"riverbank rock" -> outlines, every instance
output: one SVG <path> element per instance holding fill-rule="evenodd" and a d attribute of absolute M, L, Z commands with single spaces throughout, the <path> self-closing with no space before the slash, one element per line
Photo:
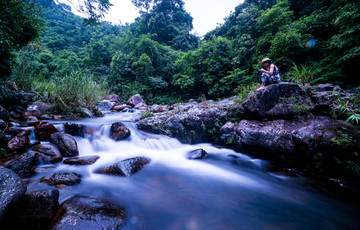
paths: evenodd
<path fill-rule="evenodd" d="M 208 155 L 206 151 L 202 149 L 195 149 L 197 150 L 190 151 L 188 154 L 187 158 L 193 160 L 198 159 L 202 159 L 206 157 Z"/>
<path fill-rule="evenodd" d="M 126 104 L 122 104 L 124 105 L 116 105 L 111 108 L 111 110 L 114 110 L 118 112 L 123 111 L 125 109 L 131 108 L 131 106 Z"/>
<path fill-rule="evenodd" d="M 26 153 L 18 155 L 17 155 L 1 160 L 0 165 L 9 169 L 10 169 L 18 175 L 23 178 L 31 177 L 33 173 L 32 170 L 33 167 L 39 164 L 39 154 L 35 152 L 31 151 Z"/>
<path fill-rule="evenodd" d="M 82 118 L 89 118 L 94 117 L 94 114 L 88 109 L 83 107 L 79 107 L 75 109 L 75 113 L 81 117 Z"/>
<path fill-rule="evenodd" d="M 107 95 L 105 99 L 109 100 L 111 102 L 115 103 L 117 105 L 123 104 L 123 102 L 121 98 L 119 98 L 121 97 L 115 94 L 111 94 L 113 95 Z"/>
<path fill-rule="evenodd" d="M 18 203 L 15 208 L 11 213 L 9 220 L 7 222 L 15 228 L 20 229 L 25 229 L 30 227 L 30 229 L 46 229 L 49 224 L 56 213 L 59 207 L 59 201 L 58 203 L 59 195 L 59 191 L 55 189 L 48 189 L 46 190 L 38 190 L 27 193 L 25 195 Z"/>
<path fill-rule="evenodd" d="M 351 159 L 355 162 L 360 162 L 360 158 L 353 154 L 360 148 L 360 141 L 357 129 L 350 124 L 337 120 L 326 117 L 313 117 L 296 121 L 294 120 L 277 120 L 264 122 L 251 120 L 243 120 L 238 123 L 228 123 L 220 129 L 220 136 L 221 144 L 233 147 L 240 151 L 251 152 L 263 158 L 274 158 L 288 165 L 298 166 L 302 168 L 309 164 L 314 164 L 314 158 L 322 157 L 324 161 L 336 158 L 344 162 Z"/>
<path fill-rule="evenodd" d="M 30 144 L 29 134 L 28 131 L 24 131 L 24 130 L 20 132 L 8 142 L 7 146 L 7 150 L 9 153 L 14 152 L 21 153 L 26 151 Z"/>
<path fill-rule="evenodd" d="M 39 158 L 45 163 L 54 163 L 61 162 L 62 160 L 62 156 L 60 152 L 56 147 L 55 145 L 49 144 L 42 144 L 33 148 L 32 150 L 39 153 Z"/>
<path fill-rule="evenodd" d="M 78 156 L 79 154 L 77 143 L 75 139 L 70 135 L 62 132 L 58 132 L 51 135 L 49 141 L 55 145 L 60 151 L 63 157 L 67 157 Z"/>
<path fill-rule="evenodd" d="M 8 108 L 8 109 L 10 117 L 11 118 L 14 120 L 23 120 L 25 116 L 25 110 L 26 112 L 25 108 L 19 105 L 13 105 Z"/>
<path fill-rule="evenodd" d="M 86 132 L 87 134 L 87 130 L 86 126 L 85 126 L 81 124 L 69 123 L 64 123 L 65 133 L 69 134 L 73 136 L 76 136 L 85 137 Z"/>
<path fill-rule="evenodd" d="M 165 111 L 163 106 L 162 106 L 155 104 L 150 107 L 150 112 L 155 113 L 161 113 Z"/>
<path fill-rule="evenodd" d="M 131 135 L 131 131 L 123 124 L 121 122 L 117 122 L 117 123 L 112 124 L 110 130 L 110 137 L 116 141 L 123 140 L 127 138 Z"/>
<path fill-rule="evenodd" d="M 40 182 L 44 182 L 48 184 L 49 185 L 65 185 L 69 186 L 79 184 L 81 181 L 81 175 L 74 172 L 57 172 L 48 177 L 43 177 Z"/>
<path fill-rule="evenodd" d="M 10 116 L 8 111 L 0 105 L 0 119 L 4 120 L 5 122 L 9 121 L 9 118 Z"/>
<path fill-rule="evenodd" d="M 155 114 L 151 117 L 145 118 L 139 121 L 137 125 L 138 129 L 147 132 L 158 134 L 164 134 L 176 138 L 183 143 L 188 143 L 192 144 L 206 142 L 211 142 L 218 131 L 226 121 L 229 110 L 235 103 L 233 97 L 219 102 L 208 101 L 201 103 L 191 102 L 178 104 L 171 106 L 169 111 L 163 113 Z"/>
<path fill-rule="evenodd" d="M 79 157 L 69 158 L 63 161 L 64 164 L 75 165 L 89 165 L 95 163 L 100 157 L 101 156 L 93 155 L 89 155 L 87 156 L 83 156 Z"/>
<path fill-rule="evenodd" d="M 75 196 L 63 202 L 56 216 L 52 222 L 50 229 L 55 230 L 80 229 L 120 229 L 123 224 L 124 224 L 126 216 L 125 213 L 125 209 L 120 206 L 101 199 L 82 196 Z"/>
<path fill-rule="evenodd" d="M 45 121 L 39 121 L 34 124 L 34 128 L 35 136 L 41 141 L 48 141 L 50 137 L 51 134 L 58 132 L 58 131 L 53 124 L 50 123 Z"/>
<path fill-rule="evenodd" d="M 26 184 L 20 177 L 10 170 L 0 166 L 0 223 L 2 222 L 2 218 L 11 208 L 15 206 L 16 203 L 18 203 L 25 193 L 27 188 Z"/>
<path fill-rule="evenodd" d="M 121 176 L 129 176 L 143 169 L 146 165 L 150 163 L 150 159 L 143 157 L 134 157 L 136 158 L 132 158 L 124 160 L 123 160 L 112 165 L 101 169 L 96 170 L 95 173 L 102 174 L 112 175 Z"/>
<path fill-rule="evenodd" d="M 137 94 L 133 96 L 127 101 L 127 104 L 133 107 L 138 106 L 136 105 L 143 104 L 141 105 L 146 106 L 146 103 L 145 102 L 139 94 Z"/>
<path fill-rule="evenodd" d="M 40 117 L 42 113 L 41 112 L 38 106 L 39 105 L 29 105 L 26 110 L 24 115 L 27 116 L 32 116 L 38 118 Z"/>
<path fill-rule="evenodd" d="M 258 91 L 253 94 L 246 100 L 242 103 L 243 111 L 243 118 L 252 120 L 256 119 L 260 120 L 265 119 L 271 119 L 292 118 L 298 115 L 301 115 L 309 113 L 313 106 L 310 95 L 309 88 L 301 86 L 297 84 L 283 82 L 281 83 L 268 86 L 263 90 Z"/>

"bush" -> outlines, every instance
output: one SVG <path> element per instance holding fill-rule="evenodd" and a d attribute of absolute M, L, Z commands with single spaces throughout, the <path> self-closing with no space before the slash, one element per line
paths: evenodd
<path fill-rule="evenodd" d="M 91 110 L 107 93 L 105 89 L 104 85 L 96 82 L 91 74 L 86 73 L 83 71 L 73 71 L 72 73 L 62 78 L 55 79 L 55 84 L 56 86 L 50 98 L 50 99 L 54 100 L 56 108 L 58 112 L 69 113 L 74 112 L 75 108 L 80 107 L 87 108 Z M 46 90 L 45 89 L 45 92 L 52 93 Z"/>
<path fill-rule="evenodd" d="M 313 68 L 313 67 L 307 65 L 307 64 L 299 66 L 294 63 L 293 62 L 293 66 L 291 69 L 289 73 L 293 76 L 291 80 L 295 82 L 296 83 L 304 85 L 307 83 L 311 83 L 311 81 L 313 77 L 315 72 Z"/>

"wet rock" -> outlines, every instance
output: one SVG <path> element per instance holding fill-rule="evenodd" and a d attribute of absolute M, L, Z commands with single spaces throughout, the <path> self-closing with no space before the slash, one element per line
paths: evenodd
<path fill-rule="evenodd" d="M 60 152 L 56 147 L 55 145 L 49 144 L 42 144 L 33 148 L 33 152 L 34 151 L 39 153 L 39 158 L 45 163 L 54 163 L 61 162 L 62 160 L 62 156 Z"/>
<path fill-rule="evenodd" d="M 75 185 L 80 183 L 81 181 L 81 175 L 78 174 L 74 172 L 57 172 L 53 174 L 48 178 L 44 177 L 43 177 L 41 182 L 44 182 L 48 184 L 49 185 L 61 185 L 59 184 L 68 185 Z"/>
<path fill-rule="evenodd" d="M 40 116 L 40 120 L 51 120 L 52 118 L 52 116 L 45 114 Z"/>
<path fill-rule="evenodd" d="M 55 230 L 80 229 L 120 229 L 125 221 L 125 210 L 120 206 L 101 199 L 82 196 L 75 196 L 63 202 L 58 212 L 51 225 L 50 229 Z"/>
<path fill-rule="evenodd" d="M 58 203 L 59 195 L 59 191 L 55 189 L 48 189 L 46 190 L 39 190 L 30 192 L 25 194 L 25 195 L 16 206 L 16 208 L 11 214 L 10 220 L 7 222 L 11 223 L 19 229 L 25 229 L 31 226 L 31 229 L 44 229 L 48 226 L 52 219 L 55 215 L 59 207 L 59 201 Z"/>
<path fill-rule="evenodd" d="M 188 153 L 188 159 L 193 159 L 191 160 L 197 159 L 201 159 L 205 158 L 208 155 L 206 151 L 202 149 L 198 149 L 194 150 Z"/>
<path fill-rule="evenodd" d="M 45 121 L 41 121 L 34 124 L 34 129 L 35 135 L 38 139 L 42 141 L 46 141 L 49 140 L 51 134 L 58 132 L 58 131 L 53 124 L 50 123 Z"/>
<path fill-rule="evenodd" d="M 32 116 L 27 116 L 26 119 L 27 122 L 30 123 L 34 122 L 38 122 L 38 119 L 36 117 Z"/>
<path fill-rule="evenodd" d="M 76 108 L 75 111 L 76 114 L 83 118 L 89 118 L 94 117 L 94 115 L 89 109 L 81 107 L 82 108 Z"/>
<path fill-rule="evenodd" d="M 337 157 L 345 161 L 351 159 L 355 162 L 360 162 L 359 158 L 353 155 L 360 147 L 360 142 L 357 129 L 353 126 L 342 121 L 336 120 L 326 117 L 316 117 L 296 121 L 288 120 L 277 120 L 264 122 L 251 120 L 243 120 L 233 126 L 228 125 L 226 129 L 221 129 L 221 136 L 220 140 L 224 144 L 229 141 L 228 136 L 234 137 L 231 146 L 240 151 L 256 153 L 256 156 L 268 159 L 275 159 L 290 166 L 301 167 L 312 164 L 317 153 L 324 153 L 324 158 L 329 158 Z M 341 144 L 336 140 L 346 140 L 347 144 Z"/>
<path fill-rule="evenodd" d="M 7 126 L 7 124 L 4 120 L 0 119 L 0 130 L 4 130 Z"/>
<path fill-rule="evenodd" d="M 117 95 L 115 94 L 111 94 L 113 95 L 107 95 L 106 98 L 108 100 L 111 102 L 113 102 L 117 105 L 123 104 L 123 102 L 121 98 Z"/>
<path fill-rule="evenodd" d="M 214 140 L 218 131 L 226 120 L 229 109 L 235 102 L 231 99 L 219 102 L 189 103 L 178 104 L 174 105 L 172 110 L 162 113 L 154 114 L 154 116 L 140 120 L 137 124 L 138 129 L 147 132 L 158 134 L 162 134 L 177 138 L 177 139 L 183 143 L 188 143 L 193 144 L 197 143 L 210 142 Z"/>
<path fill-rule="evenodd" d="M 111 102 L 110 100 L 104 100 L 100 102 L 99 102 L 97 106 L 100 110 L 104 111 L 108 111 L 112 109 L 116 104 L 115 102 Z"/>
<path fill-rule="evenodd" d="M 150 112 L 155 113 L 159 113 L 164 112 L 164 108 L 162 106 L 155 104 L 151 106 L 150 111 Z"/>
<path fill-rule="evenodd" d="M 131 108 L 131 106 L 129 105 L 124 104 L 122 105 L 116 105 L 111 108 L 111 110 L 114 110 L 118 112 L 123 111 L 125 109 Z"/>
<path fill-rule="evenodd" d="M 0 130 L 0 148 L 6 148 L 7 146 L 7 144 L 9 140 L 5 134 Z"/>
<path fill-rule="evenodd" d="M 128 138 L 131 134 L 130 130 L 123 124 L 121 122 L 117 122 L 117 123 L 112 124 L 110 130 L 110 137 L 115 140 L 117 141 L 122 140 Z"/>
<path fill-rule="evenodd" d="M 31 148 L 41 144 L 41 142 L 37 140 L 30 140 L 29 148 Z"/>
<path fill-rule="evenodd" d="M 291 118 L 300 115 L 309 113 L 312 108 L 313 104 L 310 97 L 310 93 L 308 88 L 296 84 L 283 82 L 283 83 L 271 85 L 267 87 L 263 90 L 259 91 L 252 95 L 246 100 L 242 103 L 243 111 L 243 117 L 246 119 L 262 119 L 264 118 L 269 119 L 278 118 L 276 119 L 287 118 Z"/>
<path fill-rule="evenodd" d="M 86 132 L 87 134 L 87 130 L 86 126 L 85 126 L 81 124 L 69 123 L 64 123 L 65 133 L 67 133 L 73 136 L 76 136 L 85 137 Z"/>
<path fill-rule="evenodd" d="M 31 177 L 33 173 L 32 172 L 32 168 L 35 166 L 39 163 L 39 157 L 38 153 L 32 151 L 20 155 L 16 155 L 2 160 L 0 163 L 0 165 L 12 170 L 14 172 L 18 175 L 23 178 Z"/>
<path fill-rule="evenodd" d="M 25 112 L 25 116 L 29 116 L 36 117 L 36 118 L 41 116 L 41 112 L 38 106 L 39 105 L 29 105 L 26 110 Z"/>
<path fill-rule="evenodd" d="M 79 157 L 69 158 L 63 161 L 64 164 L 77 165 L 89 165 L 94 163 L 101 157 L 96 155 L 90 156 L 91 155 L 87 156 L 83 156 Z"/>
<path fill-rule="evenodd" d="M 52 165 L 48 166 L 44 166 L 34 167 L 32 171 L 34 174 L 41 173 L 50 172 L 56 169 L 56 167 Z"/>
<path fill-rule="evenodd" d="M 133 96 L 128 100 L 127 104 L 133 107 L 134 107 L 139 104 L 142 103 L 144 104 L 142 105 L 146 105 L 145 101 L 142 98 L 139 94 L 137 94 Z"/>
<path fill-rule="evenodd" d="M 29 146 L 30 143 L 29 134 L 27 131 L 22 131 L 20 132 L 8 142 L 7 149 L 8 152 L 16 152 L 21 153 L 26 151 Z"/>
<path fill-rule="evenodd" d="M 330 84 L 331 83 L 327 83 L 325 84 L 319 84 L 312 87 L 311 88 L 313 89 L 317 92 L 335 91 L 338 91 L 339 92 L 343 90 L 339 87 L 341 86 Z"/>
<path fill-rule="evenodd" d="M 97 107 L 94 107 L 92 111 L 92 113 L 93 113 L 95 117 L 104 117 L 104 115 L 101 110 Z"/>
<path fill-rule="evenodd" d="M 3 216 L 13 207 L 14 207 L 16 203 L 18 203 L 25 193 L 27 188 L 26 184 L 20 177 L 10 170 L 0 166 L 0 220 L 1 222 Z"/>
<path fill-rule="evenodd" d="M 0 107 L 0 119 L 1 119 L 7 122 L 9 119 L 10 115 L 8 111 L 4 108 L 1 106 Z"/>
<path fill-rule="evenodd" d="M 95 173 L 102 174 L 112 175 L 121 176 L 129 176 L 143 169 L 146 165 L 150 163 L 150 159 L 143 157 L 134 157 L 136 158 L 132 158 L 124 160 L 123 160 L 112 165 L 111 166 L 96 170 Z"/>
<path fill-rule="evenodd" d="M 60 151 L 63 157 L 67 157 L 78 156 L 79 154 L 77 143 L 75 139 L 70 135 L 65 133 L 59 132 L 58 132 L 51 135 L 49 141 L 55 145 Z"/>
<path fill-rule="evenodd" d="M 8 110 L 11 118 L 12 118 L 16 120 L 20 120 L 24 119 L 25 110 L 22 106 L 18 105 L 13 105 L 8 108 Z"/>

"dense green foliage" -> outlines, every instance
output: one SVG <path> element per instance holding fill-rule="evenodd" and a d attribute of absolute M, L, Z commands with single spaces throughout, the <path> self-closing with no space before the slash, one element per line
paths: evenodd
<path fill-rule="evenodd" d="M 258 81 L 259 76 L 256 70 L 264 57 L 270 57 L 279 68 L 283 79 L 297 81 L 301 83 L 316 83 L 327 82 L 336 83 L 348 88 L 360 85 L 360 78 L 353 78 L 360 64 L 360 6 L 356 1 L 340 0 L 301 1 L 289 0 L 248 0 L 236 7 L 235 11 L 227 17 L 224 24 L 205 35 L 203 41 L 189 32 L 193 29 L 192 18 L 185 10 L 183 0 L 133 0 L 134 5 L 139 9 L 140 15 L 134 23 L 117 26 L 104 22 L 96 26 L 89 26 L 80 18 L 71 13 L 70 7 L 64 4 L 56 4 L 51 0 L 36 0 L 37 5 L 42 8 L 42 17 L 46 23 L 38 43 L 33 43 L 19 50 L 24 45 L 36 37 L 36 33 L 20 44 L 10 43 L 7 55 L 1 55 L 1 71 L 10 69 L 10 59 L 16 63 L 12 69 L 12 80 L 25 89 L 38 89 L 40 85 L 55 82 L 78 71 L 91 74 L 93 80 L 101 85 L 106 85 L 111 92 L 116 93 L 125 99 L 136 93 L 140 93 L 149 103 L 168 103 L 195 98 L 215 99 L 234 95 L 238 87 L 243 88 Z M 29 5 L 31 12 L 26 14 L 34 27 L 41 25 L 35 5 Z M 6 17 L 20 17 L 22 10 L 12 7 L 13 13 Z M 109 5 L 107 1 L 103 1 L 105 11 Z M 26 28 L 20 23 L 14 23 L 19 28 Z M 6 0 L 12 2 L 25 2 L 25 0 Z M 101 18 L 94 15 L 95 21 Z M 5 37 L 1 35 L 2 42 Z"/>

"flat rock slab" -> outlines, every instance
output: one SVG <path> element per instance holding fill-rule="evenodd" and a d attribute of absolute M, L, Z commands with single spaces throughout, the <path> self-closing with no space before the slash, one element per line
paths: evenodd
<path fill-rule="evenodd" d="M 63 161 L 64 164 L 77 165 L 89 165 L 94 163 L 101 157 L 96 155 L 92 155 L 90 156 L 85 156 L 69 158 Z"/>
<path fill-rule="evenodd" d="M 121 176 L 129 176 L 143 169 L 150 161 L 148 158 L 142 157 L 135 157 L 118 162 L 110 166 L 100 169 L 96 170 L 95 173 L 102 174 L 112 175 Z"/>
<path fill-rule="evenodd" d="M 55 230 L 82 229 L 86 230 L 95 229 L 112 229 L 116 230 L 121 228 L 125 221 L 125 210 L 120 206 L 101 199 L 94 198 L 82 196 L 75 196 L 65 201 L 61 206 L 58 212 L 51 225 L 50 229 Z"/>
<path fill-rule="evenodd" d="M 18 176 L 13 172 L 10 170 L 0 166 L 0 220 L 2 219 L 3 215 L 7 213 L 7 211 L 17 203 L 24 195 L 26 191 L 27 187 L 25 182 Z"/>

